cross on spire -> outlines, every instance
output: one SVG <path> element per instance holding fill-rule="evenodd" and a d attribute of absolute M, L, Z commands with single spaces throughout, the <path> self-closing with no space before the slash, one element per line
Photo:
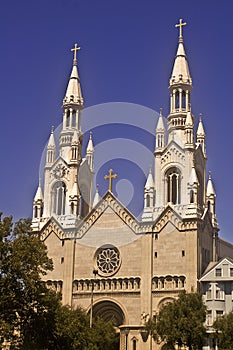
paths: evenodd
<path fill-rule="evenodd" d="M 110 169 L 109 171 L 109 175 L 106 175 L 105 174 L 104 179 L 109 179 L 109 191 L 112 192 L 112 179 L 113 179 L 117 178 L 117 174 L 113 174 L 113 169 Z"/>
<path fill-rule="evenodd" d="M 182 27 L 187 25 L 187 23 L 185 22 L 181 22 L 184 20 L 180 19 L 179 22 L 179 24 L 176 24 L 175 27 L 179 27 L 179 37 L 182 38 L 183 37 L 182 34 Z"/>
<path fill-rule="evenodd" d="M 73 63 L 75 66 L 77 63 L 77 51 L 81 49 L 80 48 L 77 43 L 75 43 L 74 48 L 73 48 L 70 50 L 74 52 L 74 56 Z"/>

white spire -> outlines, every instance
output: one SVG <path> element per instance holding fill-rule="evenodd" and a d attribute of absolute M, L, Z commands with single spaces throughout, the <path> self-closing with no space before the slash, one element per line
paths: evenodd
<path fill-rule="evenodd" d="M 162 108 L 160 108 L 160 112 L 156 128 L 156 131 L 164 131 L 165 129 L 163 118 L 162 113 Z"/>
<path fill-rule="evenodd" d="M 145 187 L 146 189 L 153 188 L 154 186 L 154 182 L 152 174 L 152 170 L 150 169 L 146 183 Z"/>
<path fill-rule="evenodd" d="M 54 132 L 54 127 L 52 126 L 50 137 L 49 139 L 47 148 L 53 148 L 57 145 L 55 143 Z"/>
<path fill-rule="evenodd" d="M 95 207 L 97 205 L 101 198 L 99 194 L 99 187 L 97 184 L 96 189 L 96 191 L 93 202 L 93 207 Z"/>
<path fill-rule="evenodd" d="M 209 175 L 209 176 L 207 184 L 207 188 L 206 193 L 207 197 L 211 196 L 212 195 L 216 196 L 214 195 L 216 195 L 213 184 L 210 172 Z"/>
<path fill-rule="evenodd" d="M 197 133 L 197 137 L 200 136 L 205 136 L 205 133 L 202 121 L 202 114 L 200 114 L 199 125 L 198 123 Z"/>
<path fill-rule="evenodd" d="M 90 153 L 94 152 L 94 149 L 92 137 L 92 132 L 90 132 L 90 135 L 86 151 L 86 153 Z"/>
<path fill-rule="evenodd" d="M 196 184 L 198 184 L 198 180 L 197 176 L 194 165 L 191 170 L 191 171 L 188 183 L 191 185 Z"/>
<path fill-rule="evenodd" d="M 193 120 L 190 109 L 187 113 L 186 122 L 185 121 L 185 126 L 191 126 L 192 128 L 193 124 Z"/>
<path fill-rule="evenodd" d="M 51 163 L 50 164 L 54 162 L 56 153 L 56 147 L 54 135 L 54 128 L 52 125 L 52 128 L 50 136 L 47 147 L 46 162 L 47 164 Z"/>
<path fill-rule="evenodd" d="M 68 104 L 77 104 L 81 106 L 83 106 L 83 101 L 79 76 L 78 73 L 76 51 L 80 49 L 77 45 L 76 43 L 75 46 L 71 51 L 74 51 L 74 55 L 73 66 L 72 70 L 68 84 L 65 96 L 63 101 L 63 105 Z"/>
<path fill-rule="evenodd" d="M 179 24 L 175 26 L 180 27 L 180 33 L 179 38 L 178 47 L 174 63 L 170 81 L 170 85 L 177 83 L 187 83 L 191 85 L 192 84 L 192 80 L 190 75 L 188 63 L 187 58 L 184 47 L 182 32 L 182 26 L 186 25 L 186 23 L 182 23 L 182 20 L 180 20 L 180 24 Z"/>
<path fill-rule="evenodd" d="M 41 186 L 40 180 L 39 183 L 36 194 L 35 195 L 34 200 L 35 202 L 39 200 L 42 201 L 43 201 L 43 196 Z"/>

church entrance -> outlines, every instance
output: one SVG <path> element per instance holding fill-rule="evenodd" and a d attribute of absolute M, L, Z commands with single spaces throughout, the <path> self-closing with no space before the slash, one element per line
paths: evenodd
<path fill-rule="evenodd" d="M 116 331 L 118 335 L 118 342 L 110 349 L 108 350 L 119 350 L 120 346 L 120 332 L 118 327 L 123 324 L 124 324 L 125 317 L 123 312 L 121 308 L 115 303 L 111 301 L 103 301 L 96 303 L 93 307 L 93 317 L 101 317 L 105 322 L 111 321 L 116 329 Z"/>

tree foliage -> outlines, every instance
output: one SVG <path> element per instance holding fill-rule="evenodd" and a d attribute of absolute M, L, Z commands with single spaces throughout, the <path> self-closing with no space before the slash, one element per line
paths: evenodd
<path fill-rule="evenodd" d="M 215 336 L 217 339 L 218 346 L 219 350 L 232 350 L 233 346 L 233 312 L 229 313 L 230 314 L 225 315 L 221 318 L 220 318 L 215 321 L 213 326 L 216 331 Z"/>
<path fill-rule="evenodd" d="M 189 349 L 200 349 L 203 344 L 205 336 L 205 330 L 204 323 L 206 315 L 206 308 L 202 300 L 202 295 L 195 293 L 187 294 L 183 292 L 179 295 L 178 299 L 173 302 L 164 305 L 155 319 L 150 321 L 147 325 L 148 330 L 151 330 L 151 333 L 155 341 L 165 341 L 169 349 L 174 349 L 176 344 L 179 346 L 185 345 L 189 347 Z"/>
<path fill-rule="evenodd" d="M 18 348 L 31 349 L 34 344 L 45 343 L 49 335 L 47 331 L 52 321 L 51 313 L 59 304 L 59 297 L 46 288 L 40 277 L 53 268 L 52 260 L 47 257 L 47 251 L 45 246 L 38 237 L 32 234 L 31 227 L 31 221 L 28 219 L 22 219 L 13 226 L 12 217 L 5 217 L 0 219 L 0 321 L 1 341 L 5 339 L 11 342 L 11 348 Z"/>
<path fill-rule="evenodd" d="M 2 217 L 0 213 L 0 349 L 3 342 L 7 340 L 11 345 L 11 349 L 33 350 L 61 350 L 65 349 L 76 350 L 100 350 L 111 349 L 112 344 L 116 341 L 115 331 L 113 325 L 100 320 L 94 320 L 92 329 L 89 328 L 89 316 L 80 308 L 73 310 L 67 307 L 61 305 L 60 296 L 45 287 L 41 277 L 53 269 L 52 260 L 48 258 L 45 244 L 35 235 L 31 232 L 31 221 L 28 219 L 22 219 L 13 226 L 12 217 Z"/>

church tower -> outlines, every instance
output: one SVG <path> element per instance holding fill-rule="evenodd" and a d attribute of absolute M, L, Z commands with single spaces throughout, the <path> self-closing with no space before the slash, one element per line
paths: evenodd
<path fill-rule="evenodd" d="M 167 131 L 164 123 L 161 111 L 156 128 L 154 157 L 155 162 L 154 173 L 154 204 L 152 209 L 150 204 L 145 202 L 142 221 L 146 222 L 150 220 L 155 221 L 162 217 L 168 208 L 178 215 L 183 227 L 188 227 L 187 222 L 193 225 L 195 220 L 197 240 L 207 246 L 200 246 L 200 259 L 198 269 L 198 275 L 201 274 L 206 266 L 207 262 L 202 259 L 202 251 L 208 250 L 209 259 L 215 259 L 215 255 L 216 247 L 212 247 L 212 237 L 217 235 L 218 229 L 215 212 L 215 193 L 210 193 L 209 186 L 206 194 L 206 157 L 205 134 L 201 117 L 200 119 L 196 134 L 196 141 L 195 143 L 194 116 L 191 109 L 191 103 L 192 81 L 187 56 L 185 51 L 183 35 L 183 28 L 186 24 L 182 20 L 175 26 L 179 28 L 179 33 L 178 46 L 169 83 L 170 101 L 170 111 L 167 117 Z M 204 222 L 208 216 L 213 217 L 210 231 L 205 237 L 202 231 Z M 166 140 L 165 133 L 168 135 Z"/>
<path fill-rule="evenodd" d="M 81 127 L 81 117 L 84 104 L 77 64 L 77 51 L 80 49 L 76 43 L 73 49 L 74 55 L 72 70 L 68 83 L 62 105 L 63 114 L 62 127 L 57 141 L 55 135 L 53 128 L 50 135 L 46 150 L 46 158 L 44 168 L 43 191 L 40 183 L 33 204 L 33 228 L 40 230 L 52 216 L 65 227 L 67 225 L 75 227 L 78 221 L 88 213 L 92 206 L 92 183 L 94 171 L 94 164 L 93 160 L 94 154 L 94 148 L 92 138 L 89 141 L 87 149 L 87 157 L 82 160 L 82 155 L 83 135 Z"/>

